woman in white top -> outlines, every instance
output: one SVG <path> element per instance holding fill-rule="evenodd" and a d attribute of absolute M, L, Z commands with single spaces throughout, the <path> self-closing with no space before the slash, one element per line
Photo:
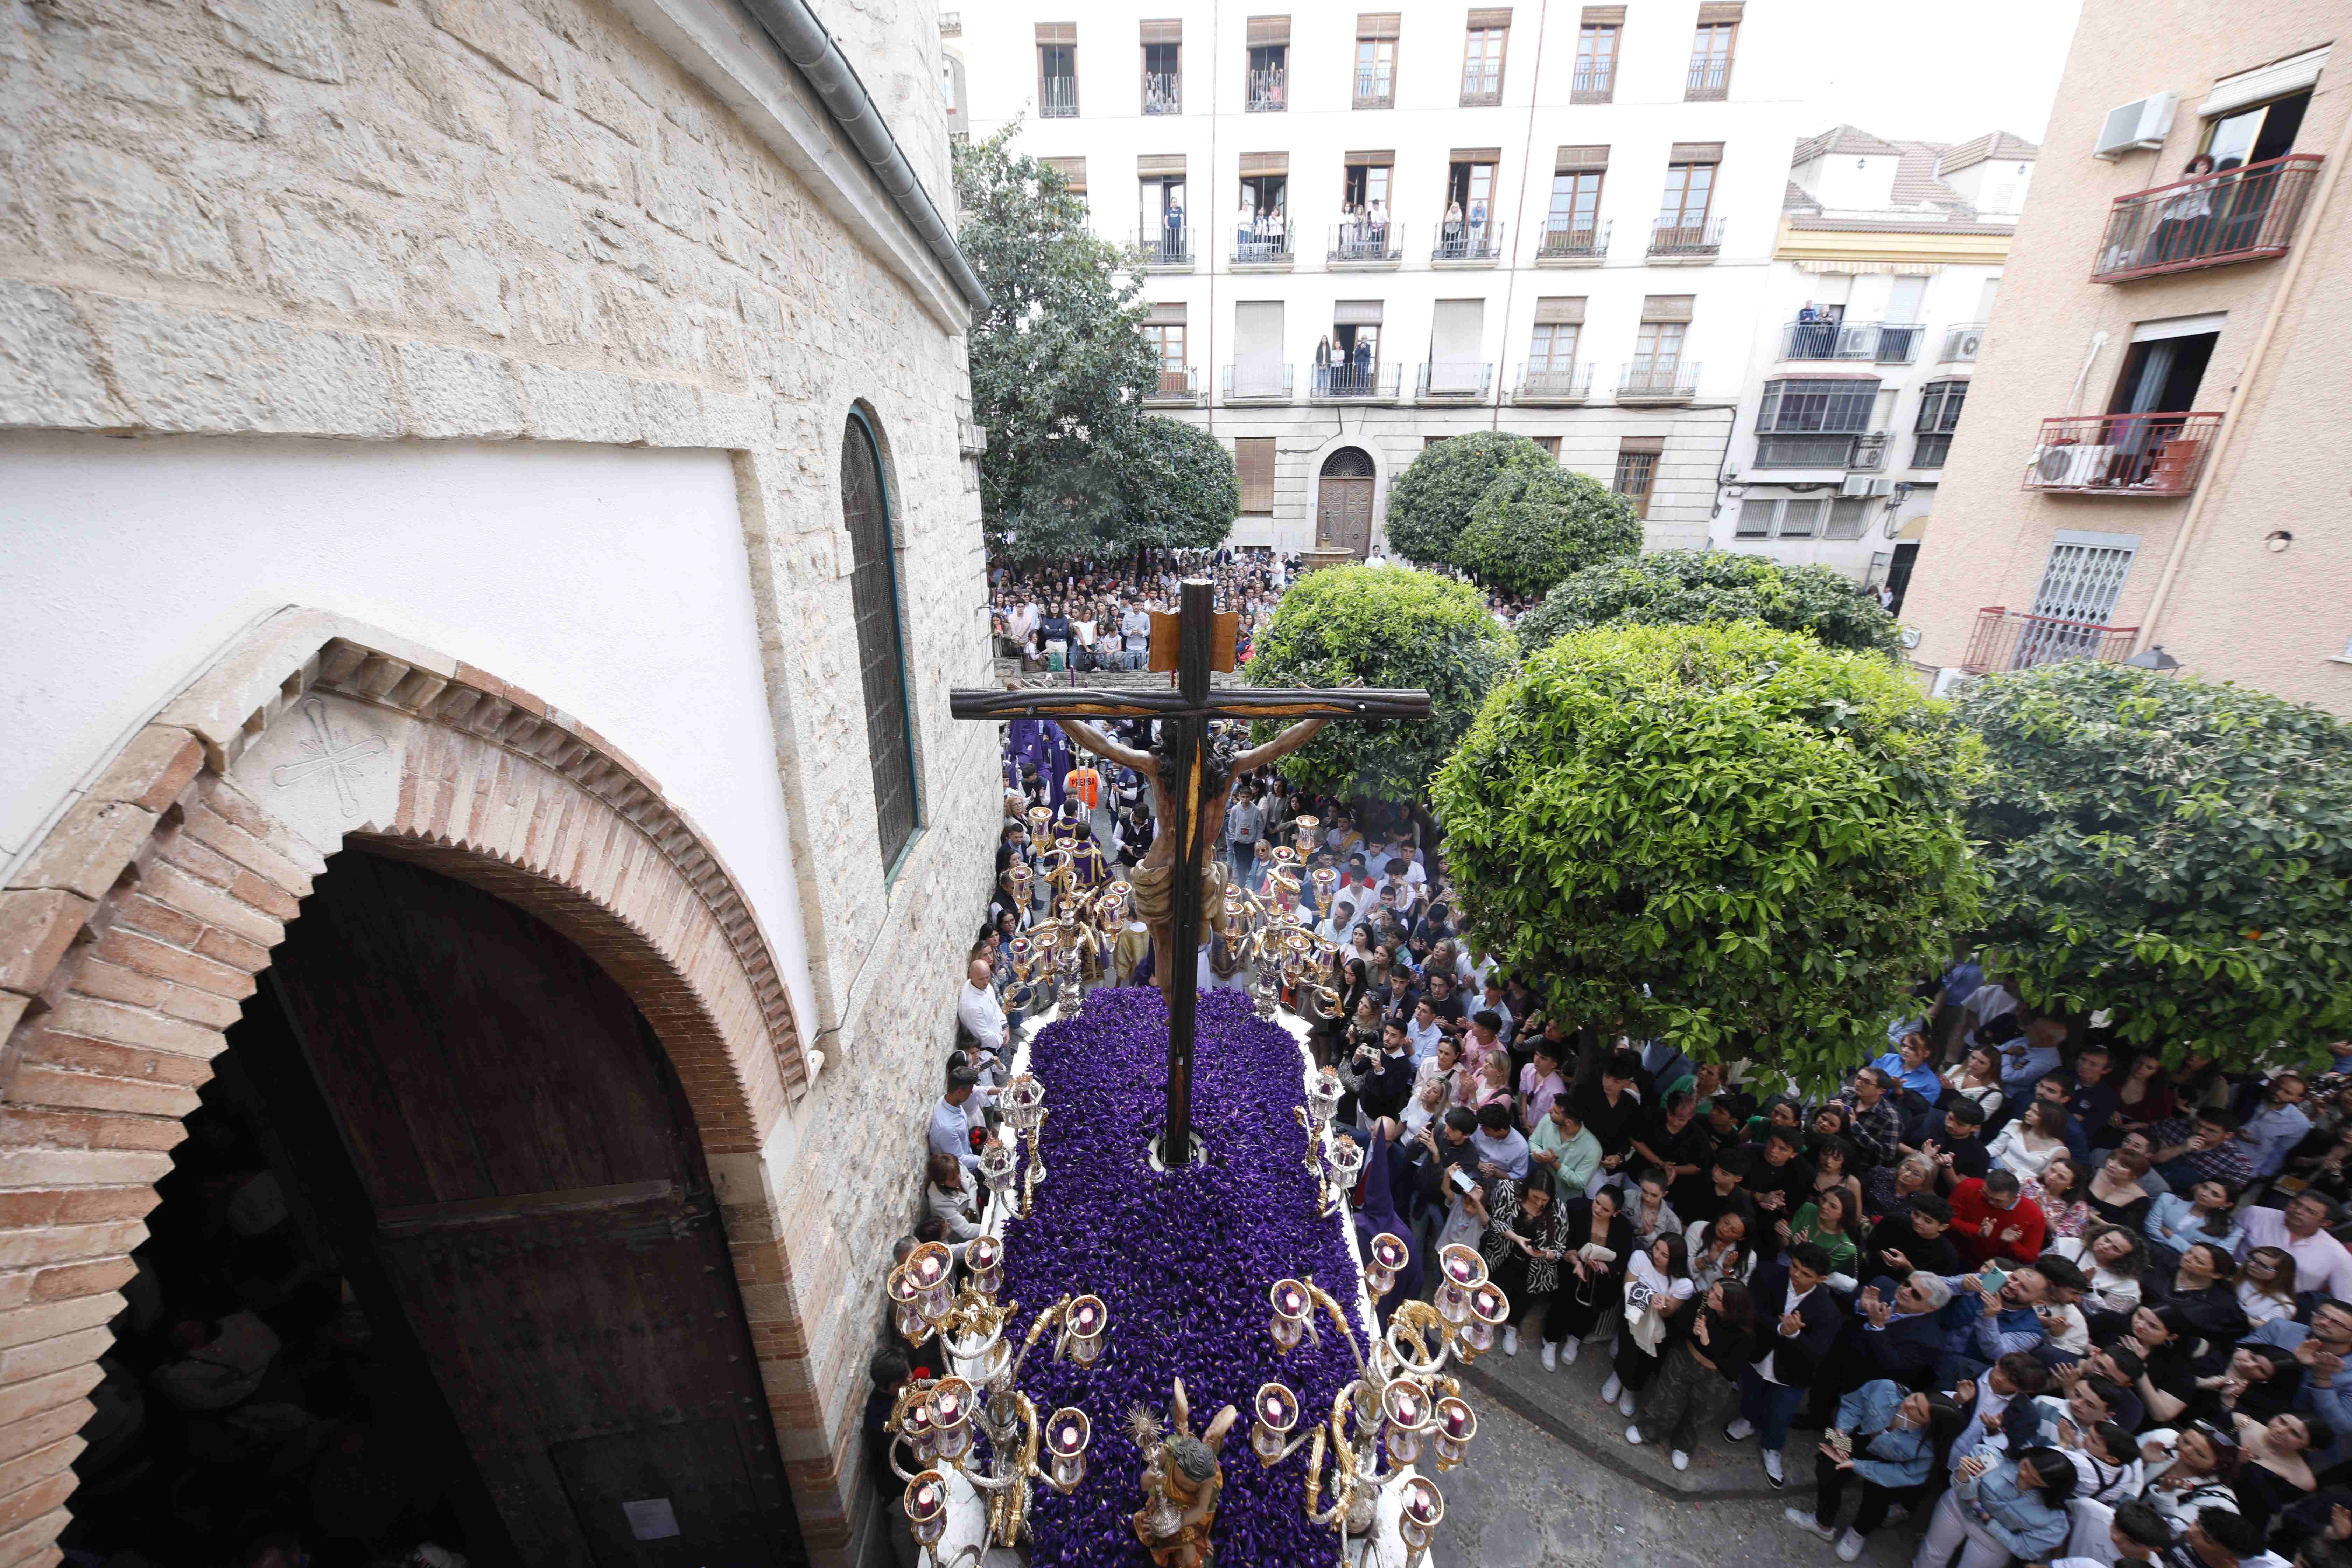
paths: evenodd
<path fill-rule="evenodd" d="M 2296 1268 L 2293 1256 L 2275 1247 L 2259 1247 L 2251 1250 L 2242 1264 L 2235 1295 L 2252 1329 L 2275 1320 L 2292 1317 L 2295 1311 Z"/>
<path fill-rule="evenodd" d="M 1988 1151 L 1988 1157 L 2022 1178 L 2038 1176 L 2052 1160 L 2066 1153 L 2068 1146 L 2060 1130 L 2066 1113 L 2063 1105 L 2049 1101 L 2037 1100 L 2028 1105 L 2023 1114 L 2002 1131 Z"/>
<path fill-rule="evenodd" d="M 1635 1412 L 1637 1393 L 1647 1384 L 1658 1366 L 1658 1355 L 1675 1314 L 1695 1297 L 1696 1288 L 1687 1266 L 1687 1249 L 1683 1235 L 1672 1230 L 1636 1248 L 1629 1264 L 1625 1290 L 1626 1321 L 1620 1333 L 1612 1371 L 1600 1394 L 1603 1404 L 1616 1402 L 1619 1411 L 1630 1419 Z M 1655 1321 L 1642 1321 L 1654 1312 Z"/>
<path fill-rule="evenodd" d="M 2081 1237 L 2060 1239 L 2048 1249 L 2082 1268 L 2090 1279 L 2090 1287 L 2081 1299 L 2084 1309 L 2128 1317 L 2139 1305 L 2143 1295 L 2140 1276 L 2147 1262 L 2141 1237 L 2125 1226 L 2094 1222 Z"/>
<path fill-rule="evenodd" d="M 968 1241 L 982 1233 L 979 1214 L 967 1189 L 961 1163 L 951 1154 L 935 1153 L 929 1158 L 927 1169 L 927 1212 L 940 1218 L 946 1226 L 946 1239 L 952 1244 Z"/>
<path fill-rule="evenodd" d="M 1636 1192 L 1632 1195 L 1624 1213 L 1632 1225 L 1637 1244 L 1645 1248 L 1664 1236 L 1680 1236 L 1684 1226 L 1666 1200 L 1667 1177 L 1664 1173 L 1652 1166 L 1638 1173 Z"/>
<path fill-rule="evenodd" d="M 1971 1047 L 1962 1064 L 1948 1069 L 1943 1076 L 1946 1083 L 1958 1091 L 1961 1096 L 1976 1102 L 1991 1118 L 2004 1100 L 1999 1074 L 1999 1057 L 1994 1047 Z"/>

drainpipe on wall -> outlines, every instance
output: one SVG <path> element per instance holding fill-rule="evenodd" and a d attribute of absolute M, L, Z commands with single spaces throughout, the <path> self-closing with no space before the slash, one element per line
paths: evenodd
<path fill-rule="evenodd" d="M 1533 88 L 1523 145 L 1518 195 L 1515 205 L 1524 229 L 1526 210 L 1524 198 L 1531 170 L 1538 101 L 1539 98 L 1541 60 L 1544 47 L 1549 0 L 1538 6 L 1538 27 L 1530 79 Z M 1510 342 L 1509 334 L 1518 268 L 1514 260 L 1507 271 L 1504 319 L 1505 337 L 1498 345 L 1505 357 L 1496 363 L 1498 386 L 1490 429 L 1499 431 L 1499 409 L 1507 395 L 1507 353 Z"/>
<path fill-rule="evenodd" d="M 2219 488 L 2223 462 L 2231 449 L 2253 388 L 2264 366 L 2311 246 L 2306 243 L 2295 246 L 2282 274 L 2273 299 L 2230 399 L 2221 430 L 2207 458 L 2206 481 L 2199 486 L 2176 535 L 2132 650 L 2137 654 L 2151 646 L 2189 545 L 2202 520 L 2210 495 Z M 2325 173 L 2304 218 L 2304 235 L 2315 235 L 2338 184 L 2345 160 L 2352 154 L 2352 110 L 2348 108 L 2335 144 L 2327 156 Z"/>

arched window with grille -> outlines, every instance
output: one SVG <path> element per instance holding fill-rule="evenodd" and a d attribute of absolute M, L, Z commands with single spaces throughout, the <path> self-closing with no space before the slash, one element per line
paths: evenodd
<path fill-rule="evenodd" d="M 880 849 L 886 871 L 894 869 L 919 826 L 919 813 L 888 490 L 876 436 L 864 412 L 853 409 L 846 423 L 842 451 L 842 500 L 853 551 L 852 597 Z"/>

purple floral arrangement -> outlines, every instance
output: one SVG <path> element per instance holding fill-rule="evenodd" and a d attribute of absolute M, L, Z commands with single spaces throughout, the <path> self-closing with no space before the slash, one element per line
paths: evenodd
<path fill-rule="evenodd" d="M 1197 1433 L 1225 1403 L 1242 1413 L 1223 1450 L 1223 1491 L 1212 1539 L 1220 1568 L 1270 1568 L 1332 1561 L 1338 1535 L 1305 1518 L 1306 1449 L 1267 1471 L 1248 1446 L 1252 1399 L 1262 1382 L 1278 1379 L 1302 1396 L 1301 1433 L 1327 1415 L 1355 1364 L 1325 1318 L 1317 1323 L 1323 1342 L 1278 1356 L 1269 1332 L 1268 1287 L 1278 1278 L 1308 1276 L 1352 1308 L 1359 1277 L 1338 1220 L 1320 1215 L 1318 1185 L 1304 1167 L 1305 1136 L 1291 1110 L 1304 1102 L 1301 1054 L 1286 1031 L 1255 1016 L 1242 993 L 1213 990 L 1200 996 L 1193 1089 L 1193 1126 L 1208 1145 L 1207 1163 L 1161 1174 L 1148 1168 L 1145 1150 L 1163 1126 L 1167 1038 L 1165 1005 L 1154 988 L 1105 988 L 1090 994 L 1081 1017 L 1046 1026 L 1033 1044 L 1029 1066 L 1047 1091 L 1043 1154 L 1048 1177 L 1036 1190 L 1032 1215 L 1007 1227 L 1004 1296 L 1022 1304 L 1020 1324 L 1066 1292 L 1093 1291 L 1107 1302 L 1110 1324 L 1102 1357 L 1091 1371 L 1052 1362 L 1043 1342 L 1025 1368 L 1022 1385 L 1042 1413 L 1067 1405 L 1084 1409 L 1093 1423 L 1086 1482 L 1069 1497 L 1038 1485 L 1030 1518 L 1041 1568 L 1150 1568 L 1129 1519 L 1141 1505 L 1142 1460 L 1126 1427 L 1129 1410 L 1139 1404 L 1166 1419 L 1173 1379 L 1183 1378 Z"/>

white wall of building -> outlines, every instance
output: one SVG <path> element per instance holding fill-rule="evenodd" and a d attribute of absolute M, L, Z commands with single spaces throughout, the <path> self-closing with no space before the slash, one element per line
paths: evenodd
<path fill-rule="evenodd" d="M 982 139 L 1021 114 L 1020 150 L 1038 157 L 1083 158 L 1096 231 L 1124 243 L 1139 229 L 1138 158 L 1183 154 L 1195 268 L 1146 277 L 1145 298 L 1187 308 L 1188 357 L 1207 396 L 1180 416 L 1223 437 L 1273 435 L 1279 442 L 1274 515 L 1242 521 L 1235 540 L 1298 548 L 1314 542 L 1314 474 L 1337 435 L 1357 431 L 1381 468 L 1377 515 L 1390 475 L 1431 437 L 1492 427 L 1559 438 L 1562 461 L 1610 479 L 1622 435 L 1667 439 L 1648 529 L 1652 545 L 1697 545 L 1706 538 L 1729 413 L 1744 384 L 1789 169 L 1818 41 L 1789 0 L 1748 0 L 1725 101 L 1685 100 L 1698 0 L 1633 8 L 1622 31 L 1612 102 L 1570 103 L 1582 6 L 1549 1 L 1513 7 L 1500 105 L 1460 106 L 1468 5 L 1403 5 L 1392 109 L 1352 107 L 1358 6 L 1291 14 L 1287 102 L 1283 112 L 1246 112 L 1247 25 L 1265 5 L 1144 3 L 1069 7 L 1055 0 L 998 0 L 961 7 L 948 52 L 961 63 L 971 134 Z M 1331 329 L 1336 300 L 1381 300 L 1382 364 L 1402 369 L 1406 405 L 1308 405 L 1306 394 L 1317 342 Z M 1711 216 L 1725 220 L 1720 258 L 1704 266 L 1652 266 L 1645 253 L 1675 142 L 1722 142 Z M 1334 270 L 1325 259 L 1350 151 L 1393 152 L 1390 207 L 1404 252 L 1396 270 Z M 1691 406 L 1616 407 L 1612 394 L 1635 345 L 1646 295 L 1696 297 L 1683 358 L 1703 367 Z M 1609 147 L 1599 218 L 1612 233 L 1603 266 L 1537 266 L 1558 147 Z M 1453 150 L 1499 148 L 1496 213 L 1508 229 L 1502 264 L 1485 268 L 1431 264 Z M 1584 407 L 1516 407 L 1510 395 L 1529 347 L 1538 299 L 1584 298 L 1579 363 L 1594 368 L 1592 400 Z M 1484 301 L 1479 358 L 1492 367 L 1489 393 L 1470 407 L 1409 405 L 1439 300 Z M 1232 251 L 1244 154 L 1286 153 L 1294 261 L 1288 272 L 1234 271 Z M 1281 301 L 1284 351 L 1299 391 L 1288 405 L 1226 407 L 1213 395 L 1233 356 L 1235 305 Z M 1142 114 L 1140 21 L 1181 19 L 1183 113 Z M 1075 24 L 1079 115 L 1038 118 L 1038 24 Z"/>
<path fill-rule="evenodd" d="M 0 852 L 12 860 L 124 738 L 255 622 L 290 604 L 341 612 L 494 673 L 579 717 L 644 766 L 718 847 L 759 912 L 802 1018 L 816 1017 L 760 648 L 732 460 L 722 451 L 633 449 L 565 443 L 364 443 L 288 438 L 180 437 L 127 441 L 84 434 L 0 433 L 0 579 L 11 584 L 13 613 L 1 620 Z"/>

